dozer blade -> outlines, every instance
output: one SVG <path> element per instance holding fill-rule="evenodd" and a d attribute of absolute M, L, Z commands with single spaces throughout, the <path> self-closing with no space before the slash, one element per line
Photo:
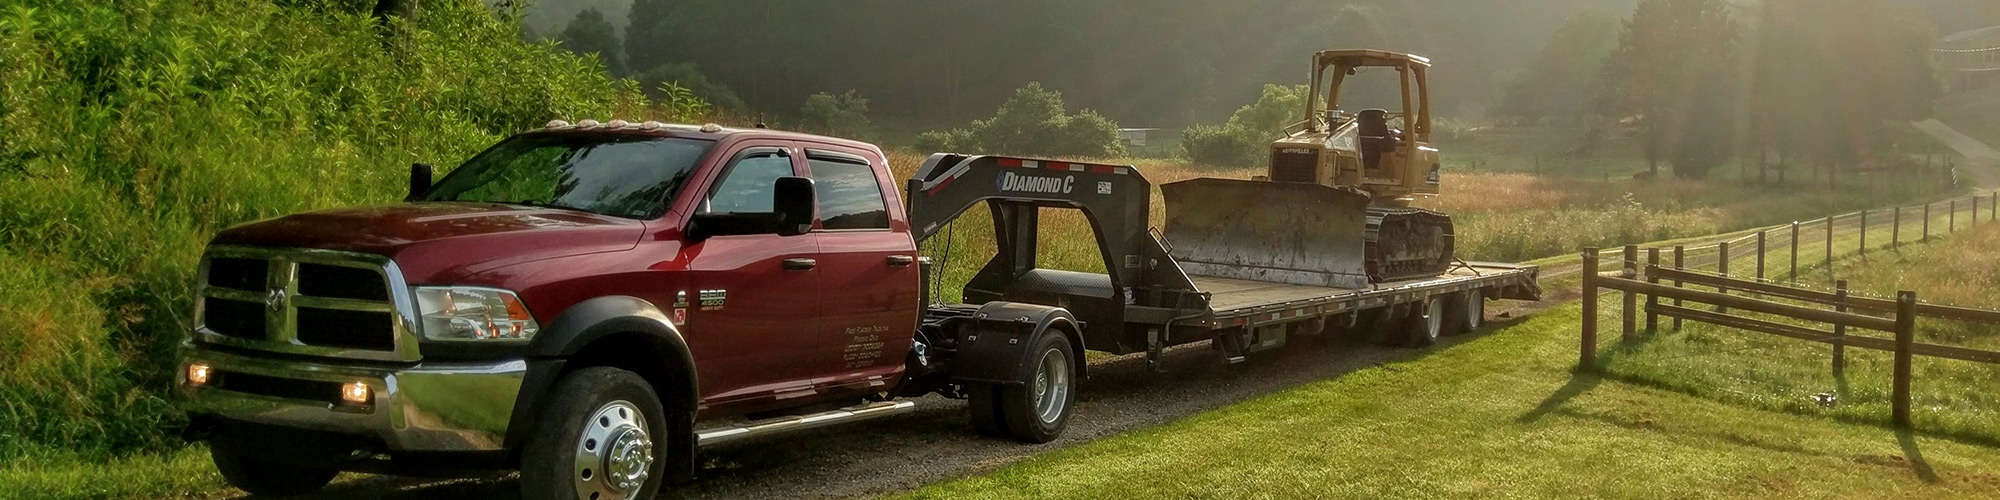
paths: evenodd
<path fill-rule="evenodd" d="M 1369 199 L 1368 195 L 1316 184 L 1216 179 L 1197 179 L 1162 185 L 1166 206 L 1165 237 L 1176 260 L 1189 275 L 1355 289 L 1368 288 L 1370 281 L 1365 268 L 1365 244 Z"/>

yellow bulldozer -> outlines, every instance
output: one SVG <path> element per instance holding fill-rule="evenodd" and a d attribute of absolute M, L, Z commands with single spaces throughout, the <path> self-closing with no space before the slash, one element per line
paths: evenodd
<path fill-rule="evenodd" d="M 1187 274 L 1345 288 L 1365 288 L 1378 284 L 1433 277 L 1448 272 L 1453 262 L 1453 226 L 1448 215 L 1411 207 L 1414 200 L 1439 194 L 1440 154 L 1432 144 L 1432 118 L 1427 75 L 1431 60 L 1420 56 L 1374 50 L 1334 50 L 1314 54 L 1311 89 L 1301 121 L 1287 128 L 1287 136 L 1272 143 L 1268 174 L 1254 180 L 1198 179 L 1161 186 L 1167 206 L 1166 238 Z M 1373 68 L 1389 68 L 1398 73 L 1402 98 L 1400 112 L 1373 108 L 1352 112 L 1341 108 L 1342 89 L 1348 77 Z"/>

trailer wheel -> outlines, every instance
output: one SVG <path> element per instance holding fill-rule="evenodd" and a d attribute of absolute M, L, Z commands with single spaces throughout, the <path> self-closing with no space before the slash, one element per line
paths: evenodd
<path fill-rule="evenodd" d="M 1483 325 L 1484 309 L 1483 290 L 1475 288 L 1470 290 L 1453 294 L 1450 298 L 1446 321 L 1447 335 L 1460 335 L 1474 332 Z"/>
<path fill-rule="evenodd" d="M 653 498 L 664 481 L 666 461 L 660 459 L 670 438 L 664 407 L 648 383 L 636 373 L 611 367 L 589 367 L 565 376 L 555 385 L 555 397 L 531 434 L 521 457 L 521 489 L 523 498 L 571 500 L 620 500 Z"/>
<path fill-rule="evenodd" d="M 1446 301 L 1435 298 L 1426 300 L 1420 307 L 1413 307 L 1403 323 L 1404 330 L 1405 346 L 1411 348 L 1422 348 L 1431 346 L 1440 338 L 1444 326 L 1445 306 Z"/>
<path fill-rule="evenodd" d="M 1061 435 L 1073 411 L 1076 390 L 1075 351 L 1068 339 L 1058 332 L 1051 331 L 1041 337 L 1032 351 L 1031 369 L 1019 383 L 1000 386 L 989 386 L 983 391 L 975 387 L 969 406 L 972 412 L 975 426 L 984 434 L 1003 436 L 1030 443 L 1044 443 L 1052 441 Z M 990 424 L 995 432 L 987 433 Z M 991 423 L 982 421 L 993 417 Z"/>
<path fill-rule="evenodd" d="M 228 484 L 256 496 L 291 496 L 317 491 L 325 487 L 340 471 L 332 469 L 301 466 L 274 461 L 236 451 L 233 446 L 212 442 L 210 449 L 213 461 Z"/>

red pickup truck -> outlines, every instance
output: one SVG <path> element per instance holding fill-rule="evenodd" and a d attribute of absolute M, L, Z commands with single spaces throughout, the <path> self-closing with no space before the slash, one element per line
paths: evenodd
<path fill-rule="evenodd" d="M 1148 225 L 1153 186 L 1131 167 L 983 156 L 935 155 L 899 190 L 878 147 L 854 141 L 760 129 L 588 121 L 558 123 L 506 139 L 432 183 L 430 166 L 415 165 L 405 203 L 294 214 L 226 229 L 210 243 L 197 276 L 194 330 L 185 345 L 177 383 L 194 437 L 208 441 L 215 463 L 228 482 L 254 494 L 289 495 L 323 488 L 340 470 L 435 476 L 518 468 L 525 498 L 608 500 L 652 497 L 668 480 L 692 478 L 700 445 L 908 412 L 911 397 L 935 394 L 968 400 L 974 428 L 985 434 L 1046 443 L 1062 433 L 1085 369 L 1083 350 L 1158 355 L 1167 346 L 1208 341 L 1232 357 L 1282 345 L 1285 335 L 1320 334 L 1397 319 L 1419 338 L 1449 330 L 1441 310 L 1480 306 L 1481 297 L 1526 297 L 1533 287 L 1533 267 L 1477 264 L 1436 279 L 1349 290 L 1187 275 Z M 981 204 L 990 209 L 999 249 L 962 292 L 969 304 L 937 304 L 919 244 Z M 1091 219 L 1106 266 L 1101 274 L 1040 269 L 1035 260 L 1039 213 L 1051 208 L 1080 210 Z"/>

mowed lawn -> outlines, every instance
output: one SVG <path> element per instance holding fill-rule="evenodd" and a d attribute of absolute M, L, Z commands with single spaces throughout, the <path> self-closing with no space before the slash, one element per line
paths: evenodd
<path fill-rule="evenodd" d="M 1572 374 L 1579 308 L 1567 305 L 1468 341 L 1331 380 L 1306 385 L 1155 428 L 1037 456 L 1007 467 L 910 492 L 906 498 L 1655 498 L 1991 498 L 2000 492 L 2000 450 L 1818 417 L 1755 411 L 1676 393 Z"/>

